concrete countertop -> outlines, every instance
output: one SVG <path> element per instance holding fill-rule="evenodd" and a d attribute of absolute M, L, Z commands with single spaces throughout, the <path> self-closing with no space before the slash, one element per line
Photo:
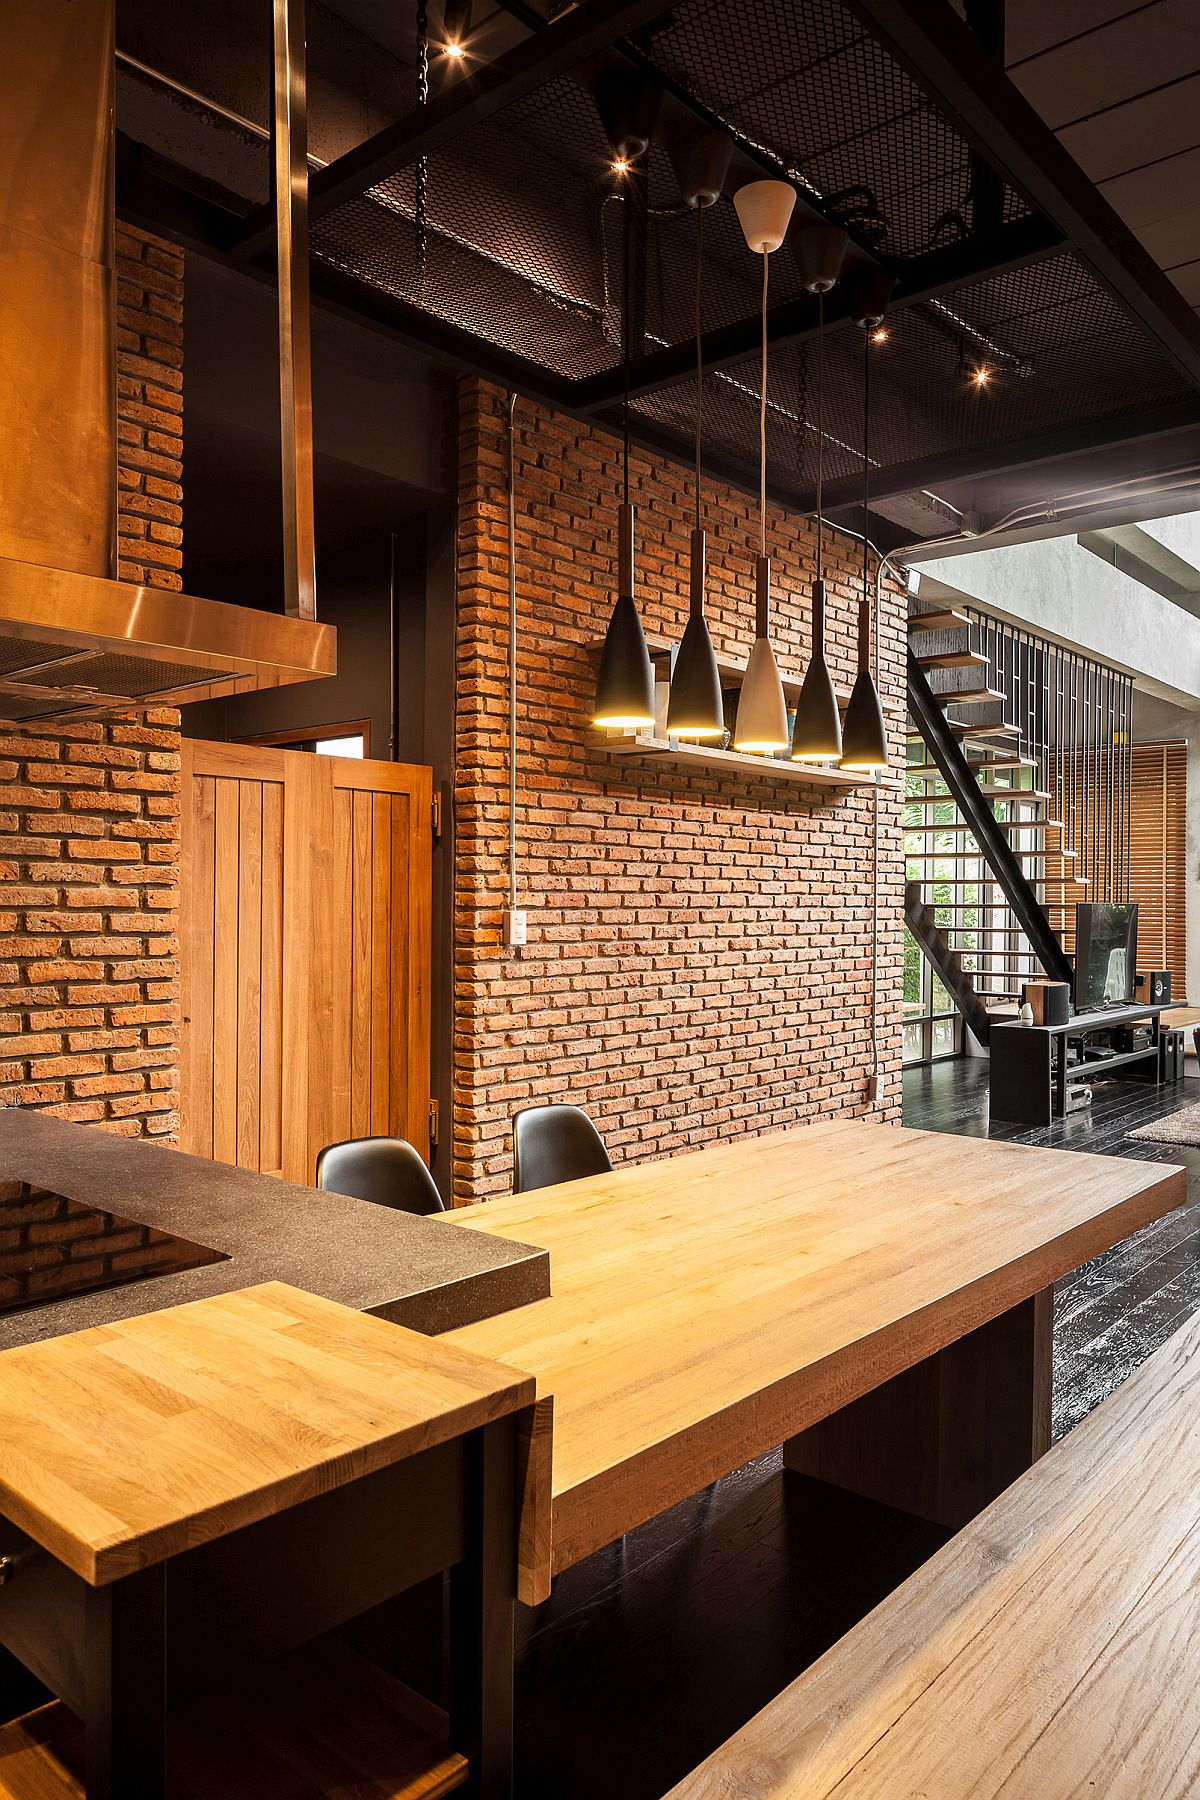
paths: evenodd
<path fill-rule="evenodd" d="M 463 1326 L 550 1295 L 549 1255 L 546 1250 L 448 1226 L 443 1218 L 415 1216 L 184 1154 L 170 1147 L 123 1138 L 27 1109 L 0 1109 L 0 1179 L 18 1179 L 226 1253 L 228 1260 L 0 1314 L 0 1350 L 274 1279 L 430 1334 Z"/>

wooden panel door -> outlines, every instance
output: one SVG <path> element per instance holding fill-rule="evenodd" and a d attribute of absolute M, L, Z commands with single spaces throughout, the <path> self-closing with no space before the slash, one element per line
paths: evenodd
<path fill-rule="evenodd" d="M 406 1137 L 428 1155 L 431 872 L 431 772 L 426 768 L 326 757 L 277 749 L 184 740 L 181 948 L 184 1004 L 181 1145 L 191 1152 L 308 1183 L 322 1145 L 349 1136 L 383 1132 Z"/>

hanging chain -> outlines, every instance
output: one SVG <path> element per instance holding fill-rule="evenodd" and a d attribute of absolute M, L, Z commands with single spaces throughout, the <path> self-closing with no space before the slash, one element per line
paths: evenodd
<path fill-rule="evenodd" d="M 426 278 L 427 253 L 426 230 L 428 183 L 427 158 L 421 156 L 416 167 L 415 215 L 417 283 L 419 296 L 423 297 Z M 428 13 L 426 0 L 417 0 L 416 16 L 417 86 L 418 107 L 426 107 L 429 97 L 429 46 Z"/>

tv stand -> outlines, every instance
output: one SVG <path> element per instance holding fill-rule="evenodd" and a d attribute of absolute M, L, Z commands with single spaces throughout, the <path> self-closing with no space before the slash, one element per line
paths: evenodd
<path fill-rule="evenodd" d="M 994 1119 L 1035 1126 L 1066 1118 L 1068 1085 L 1137 1064 L 1138 1077 L 1159 1082 L 1161 1015 L 1178 1002 L 1166 1005 L 1138 1004 L 1110 1005 L 1074 1015 L 1064 1025 L 1042 1026 L 1009 1022 L 993 1024 L 989 1036 L 990 1060 L 990 1116 Z M 1099 1054 L 1100 1047 L 1088 1043 L 1089 1036 L 1122 1025 L 1150 1021 L 1151 1044 L 1139 1050 Z M 1077 1052 L 1074 1062 L 1068 1058 L 1069 1045 Z"/>

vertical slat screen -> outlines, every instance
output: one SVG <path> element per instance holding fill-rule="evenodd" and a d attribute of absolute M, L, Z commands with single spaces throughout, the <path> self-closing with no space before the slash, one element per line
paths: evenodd
<path fill-rule="evenodd" d="M 342 1137 L 380 1133 L 404 1136 L 428 1153 L 429 1069 L 428 979 L 431 896 L 431 774 L 427 769 L 313 756 L 305 753 L 192 741 L 186 744 L 181 928 L 184 994 L 182 1145 L 193 1153 L 309 1183 L 319 1147 Z"/>
<path fill-rule="evenodd" d="M 1171 970 L 1173 996 L 1186 996 L 1186 823 L 1187 745 L 1182 742 L 1134 744 L 1131 795 L 1130 898 L 1138 902 L 1138 968 L 1165 968 Z"/>

